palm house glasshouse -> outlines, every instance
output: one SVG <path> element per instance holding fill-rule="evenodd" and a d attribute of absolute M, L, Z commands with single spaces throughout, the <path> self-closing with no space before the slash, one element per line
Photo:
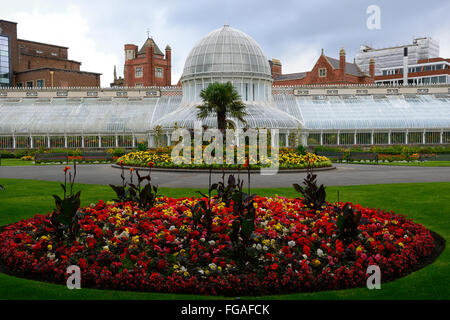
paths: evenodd
<path fill-rule="evenodd" d="M 232 82 L 246 105 L 246 121 L 249 128 L 279 129 L 280 146 L 293 146 L 299 143 L 306 145 L 366 145 L 389 144 L 450 144 L 450 89 L 448 85 L 411 86 L 393 87 L 367 85 L 331 86 L 307 86 L 295 87 L 273 86 L 269 62 L 257 42 L 244 33 L 226 25 L 208 34 L 196 44 L 187 57 L 181 79 L 181 87 L 119 88 L 0 88 L 0 149 L 27 148 L 105 148 L 120 147 L 129 148 L 144 140 L 151 146 L 171 144 L 171 131 L 178 127 L 193 128 L 200 122 L 196 116 L 196 106 L 201 104 L 200 91 L 213 82 Z M 200 123 L 209 127 L 216 127 L 216 118 L 212 115 Z M 228 123 L 235 128 L 245 126 L 231 117 Z"/>

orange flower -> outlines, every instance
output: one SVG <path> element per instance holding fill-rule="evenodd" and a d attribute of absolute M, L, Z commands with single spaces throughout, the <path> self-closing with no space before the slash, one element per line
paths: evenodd
<path fill-rule="evenodd" d="M 67 170 L 70 170 L 70 166 L 66 166 L 63 170 L 66 174 Z"/>
<path fill-rule="evenodd" d="M 134 171 L 134 168 L 130 168 L 130 170 L 129 168 L 130 172 Z"/>
<path fill-rule="evenodd" d="M 243 165 L 244 168 L 247 168 L 249 166 L 249 162 L 248 158 L 246 158 L 245 163 Z"/>
<path fill-rule="evenodd" d="M 150 163 L 149 161 L 147 165 L 150 167 L 153 167 L 154 166 L 154 162 L 150 161 Z"/>

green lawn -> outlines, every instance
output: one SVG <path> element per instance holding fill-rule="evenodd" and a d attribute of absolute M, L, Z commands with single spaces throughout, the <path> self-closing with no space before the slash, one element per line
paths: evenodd
<path fill-rule="evenodd" d="M 397 213 L 405 214 L 443 236 L 448 243 L 450 239 L 450 183 L 418 183 L 414 184 L 401 184 L 327 187 L 328 201 L 336 201 L 338 189 L 341 201 L 352 201 L 371 207 L 393 210 Z M 382 284 L 382 290 L 369 290 L 365 288 L 309 293 L 269 296 L 261 297 L 268 299 L 450 299 L 450 290 L 448 285 L 449 273 L 450 250 L 446 248 L 440 257 L 431 265 L 408 276 L 389 283 Z M 222 298 L 191 295 L 180 295 L 83 289 L 79 290 L 68 290 L 65 286 L 21 279 L 0 273 L 0 299 L 203 299 Z M 46 213 L 54 207 L 51 194 L 60 193 L 59 183 L 33 180 L 0 179 L 0 183 L 7 189 L 0 191 L 0 226 L 25 218 L 30 217 L 36 213 Z M 109 200 L 114 195 L 108 186 L 76 184 L 76 189 L 82 189 L 82 204 L 86 205 L 99 199 Z M 291 197 L 299 196 L 292 188 L 275 188 L 273 189 L 254 189 L 253 191 L 261 195 L 271 195 L 276 194 Z M 160 192 L 166 196 L 178 197 L 195 195 L 195 189 L 175 189 L 161 188 Z"/>
<path fill-rule="evenodd" d="M 411 166 L 432 167 L 446 167 L 450 166 L 450 161 L 434 161 L 414 162 L 401 162 L 397 161 L 391 162 L 377 162 L 379 163 L 371 162 L 361 162 L 353 161 L 355 162 L 350 162 L 348 163 L 354 164 L 358 164 L 377 165 L 381 165 L 402 166 Z"/>
<path fill-rule="evenodd" d="M 1 166 L 27 166 L 34 165 L 34 161 L 25 161 L 20 159 L 10 158 L 2 158 L 1 161 Z"/>

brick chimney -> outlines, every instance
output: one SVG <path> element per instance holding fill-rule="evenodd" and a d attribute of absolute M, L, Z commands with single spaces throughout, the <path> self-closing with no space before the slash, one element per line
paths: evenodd
<path fill-rule="evenodd" d="M 138 49 L 138 48 L 136 45 L 132 44 L 126 44 L 124 45 L 125 55 L 125 61 L 127 61 L 135 58 L 136 57 L 136 53 Z"/>
<path fill-rule="evenodd" d="M 166 85 L 170 86 L 171 84 L 171 48 L 168 44 L 165 49 L 166 60 L 167 62 L 166 73 Z"/>
<path fill-rule="evenodd" d="M 125 85 L 128 86 L 133 86 L 134 80 L 134 68 L 132 64 L 130 64 L 130 60 L 131 60 L 135 59 L 138 48 L 136 45 L 132 44 L 125 44 L 124 47 L 125 54 L 124 73 L 124 77 Z"/>
<path fill-rule="evenodd" d="M 269 60 L 269 64 L 271 68 L 272 79 L 273 78 L 275 78 L 277 76 L 282 75 L 282 65 L 280 61 L 280 60 L 274 58 L 271 60 Z"/>
<path fill-rule="evenodd" d="M 346 54 L 344 48 L 341 48 L 340 53 L 339 51 L 340 59 L 339 66 L 340 70 L 341 80 L 344 81 L 345 79 L 345 74 L 346 58 Z"/>
<path fill-rule="evenodd" d="M 376 77 L 375 76 L 375 62 L 373 58 L 371 58 L 369 62 L 369 73 L 372 78 Z"/>

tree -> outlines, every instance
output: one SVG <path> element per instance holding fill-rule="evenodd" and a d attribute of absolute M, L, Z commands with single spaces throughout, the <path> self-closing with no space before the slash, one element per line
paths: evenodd
<path fill-rule="evenodd" d="M 199 119 L 206 119 L 210 114 L 215 113 L 217 117 L 217 123 L 218 129 L 224 132 L 226 128 L 226 116 L 236 118 L 245 124 L 244 116 L 246 115 L 245 108 L 245 104 L 241 101 L 241 97 L 230 81 L 226 83 L 213 83 L 201 91 L 200 96 L 203 100 L 203 104 L 198 106 L 197 117 Z"/>

